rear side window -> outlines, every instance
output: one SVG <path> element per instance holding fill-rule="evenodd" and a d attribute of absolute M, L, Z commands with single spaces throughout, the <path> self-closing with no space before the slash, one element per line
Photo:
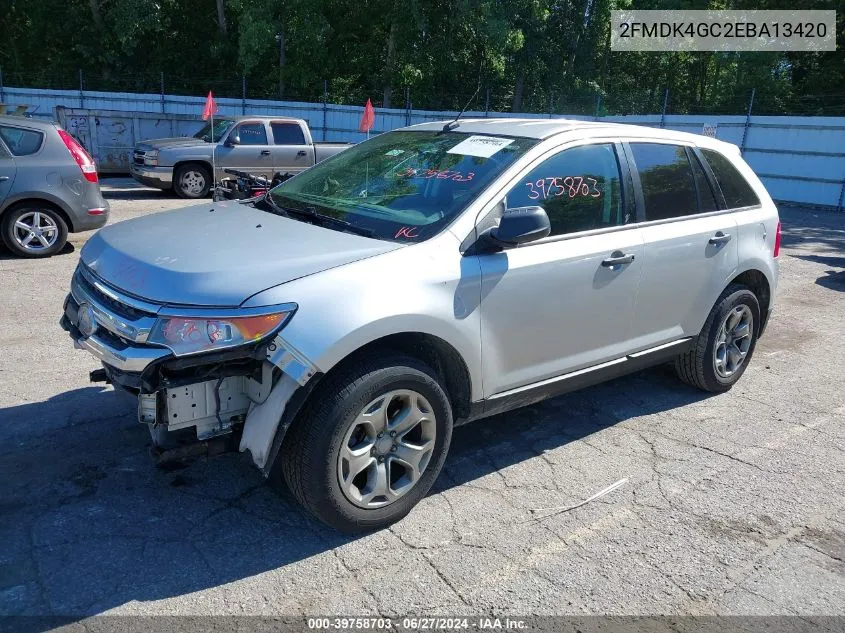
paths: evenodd
<path fill-rule="evenodd" d="M 577 147 L 565 150 L 551 157 L 533 169 L 508 193 L 506 201 L 508 207 L 542 206 L 549 216 L 552 235 L 556 235 L 620 225 L 626 222 L 622 200 L 620 171 L 613 144 L 598 144 Z"/>
<path fill-rule="evenodd" d="M 238 126 L 236 134 L 239 136 L 241 145 L 267 145 L 267 137 L 265 128 L 263 123 L 244 123 Z"/>
<path fill-rule="evenodd" d="M 636 166 L 640 176 L 644 199 L 646 221 L 651 221 L 685 216 L 698 212 L 697 194 L 692 169 L 684 147 L 674 145 L 646 143 L 631 143 L 631 149 Z"/>
<path fill-rule="evenodd" d="M 305 138 L 300 124 L 277 122 L 271 122 L 271 128 L 273 136 L 273 142 L 277 145 L 305 145 Z"/>
<path fill-rule="evenodd" d="M 736 208 L 752 206 L 760 205 L 759 199 L 749 184 L 728 159 L 716 150 L 701 149 L 702 153 L 710 166 L 725 198 L 728 208 Z"/>
<path fill-rule="evenodd" d="M 0 126 L 0 136 L 13 155 L 18 156 L 24 156 L 34 154 L 40 149 L 43 139 L 43 134 L 37 131 L 8 126 Z"/>

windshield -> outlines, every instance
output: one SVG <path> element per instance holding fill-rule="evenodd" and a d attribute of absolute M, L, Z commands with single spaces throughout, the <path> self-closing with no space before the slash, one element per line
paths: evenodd
<path fill-rule="evenodd" d="M 214 120 L 213 138 L 215 142 L 219 141 L 223 135 L 227 132 L 229 128 L 233 125 L 234 121 L 227 119 Z M 212 131 L 211 124 L 209 123 L 201 128 L 193 137 L 207 142 L 212 142 Z"/>
<path fill-rule="evenodd" d="M 421 241 L 435 235 L 453 220 L 496 176 L 538 142 L 534 139 L 466 134 L 458 132 L 399 131 L 386 133 L 346 150 L 285 182 L 271 191 L 271 199 L 279 207 L 314 211 L 340 219 L 368 232 L 377 238 L 407 242 Z"/>

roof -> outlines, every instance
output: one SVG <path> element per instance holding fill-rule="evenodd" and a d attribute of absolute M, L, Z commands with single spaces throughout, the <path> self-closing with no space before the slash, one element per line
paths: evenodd
<path fill-rule="evenodd" d="M 722 142 L 703 136 L 661 128 L 637 125 L 559 118 L 532 119 L 526 118 L 476 118 L 476 119 L 459 119 L 459 127 L 453 131 L 474 134 L 516 136 L 539 139 L 545 139 L 555 135 L 568 132 L 585 131 L 590 135 L 608 134 L 621 136 L 644 137 L 656 139 L 712 144 L 721 144 Z M 413 130 L 440 131 L 448 120 L 413 125 L 402 129 Z"/>
<path fill-rule="evenodd" d="M 4 115 L 0 115 L 0 123 L 11 125 L 19 125 L 42 129 L 48 127 L 54 127 L 55 123 L 52 119 L 36 118 L 19 115 L 2 114 Z"/>

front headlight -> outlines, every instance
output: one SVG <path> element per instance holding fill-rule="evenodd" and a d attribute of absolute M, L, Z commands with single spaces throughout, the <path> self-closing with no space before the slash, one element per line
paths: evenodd
<path fill-rule="evenodd" d="M 230 348 L 260 341 L 280 328 L 294 311 L 290 310 L 254 316 L 213 318 L 207 317 L 159 316 L 146 341 L 163 345 L 171 349 L 175 355 L 179 356 Z"/>
<path fill-rule="evenodd" d="M 144 158 L 144 164 L 148 166 L 157 166 L 158 164 L 159 153 L 158 150 L 152 150 L 145 153 Z"/>

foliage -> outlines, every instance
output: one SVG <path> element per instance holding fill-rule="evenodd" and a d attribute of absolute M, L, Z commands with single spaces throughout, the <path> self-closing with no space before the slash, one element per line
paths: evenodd
<path fill-rule="evenodd" d="M 5 85 L 78 89 L 80 72 L 86 89 L 158 92 L 163 79 L 166 91 L 201 95 L 210 88 L 221 96 L 241 96 L 244 79 L 250 97 L 318 100 L 325 96 L 339 103 L 363 103 L 369 96 L 377 106 L 389 100 L 393 107 L 404 107 L 407 93 L 416 108 L 460 109 L 480 86 L 472 109 L 601 114 L 660 112 L 667 87 L 669 112 L 744 113 L 752 89 L 756 89 L 755 112 L 845 115 L 845 52 L 801 53 L 622 53 L 610 51 L 610 14 L 616 9 L 784 8 L 771 0 L 0 0 L 0 15 L 4 15 L 4 35 L 0 40 L 0 64 Z M 838 39 L 845 42 L 845 0 L 792 0 L 790 8 L 838 8 Z M 225 25 L 218 24 L 218 5 L 225 16 Z"/>

